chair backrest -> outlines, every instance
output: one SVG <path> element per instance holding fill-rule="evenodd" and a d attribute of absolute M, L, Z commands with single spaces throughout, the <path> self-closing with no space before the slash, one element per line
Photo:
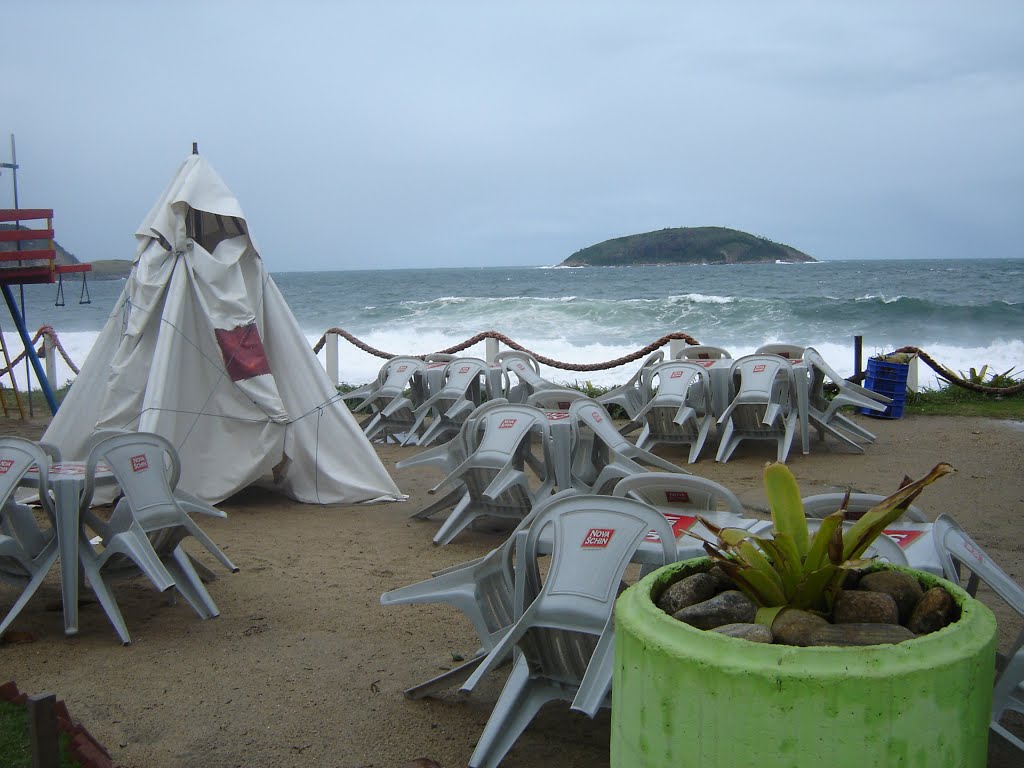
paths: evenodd
<path fill-rule="evenodd" d="M 593 400 L 589 396 L 577 390 L 562 388 L 550 388 L 536 391 L 528 397 L 526 403 L 535 407 L 553 410 L 569 410 L 572 403 L 578 400 Z"/>
<path fill-rule="evenodd" d="M 685 399 L 691 392 L 691 387 L 696 386 L 698 390 L 692 394 L 703 404 L 709 399 L 711 383 L 710 375 L 707 369 L 695 363 L 678 360 L 673 360 L 655 365 L 650 373 L 648 386 L 653 389 L 657 380 L 657 396 L 668 395 L 678 396 Z"/>
<path fill-rule="evenodd" d="M 83 506 L 91 501 L 96 467 L 101 462 L 107 463 L 136 516 L 157 523 L 171 523 L 185 514 L 174 500 L 170 480 L 181 473 L 167 466 L 179 463 L 177 452 L 168 440 L 154 433 L 126 433 L 111 436 L 97 442 L 90 451 L 86 464 L 86 484 L 82 499 Z"/>
<path fill-rule="evenodd" d="M 698 476 L 653 472 L 645 472 L 626 477 L 618 481 L 612 492 L 612 496 L 637 499 L 660 509 L 671 508 L 683 511 L 716 511 L 720 502 L 730 512 L 741 515 L 745 512 L 743 504 L 733 492 L 719 483 Z"/>
<path fill-rule="evenodd" d="M 678 359 L 705 360 L 711 359 L 731 359 L 732 355 L 728 351 L 721 347 L 706 345 L 695 345 L 685 347 L 674 357 Z"/>
<path fill-rule="evenodd" d="M 603 496 L 581 495 L 568 497 L 548 505 L 529 527 L 525 542 L 527 562 L 534 563 L 539 555 L 542 535 L 553 534 L 552 556 L 547 576 L 536 600 L 528 610 L 536 624 L 599 634 L 609 618 L 622 576 L 634 553 L 651 531 L 658 535 L 662 543 L 665 564 L 675 559 L 674 536 L 671 527 L 660 512 L 651 506 L 637 500 Z"/>
<path fill-rule="evenodd" d="M 467 397 L 475 385 L 479 384 L 479 380 L 488 367 L 488 363 L 482 359 L 467 357 L 461 357 L 448 362 L 444 370 L 444 385 L 438 393 L 440 399 L 456 399 Z"/>
<path fill-rule="evenodd" d="M 535 359 L 522 353 L 517 352 L 513 354 L 509 354 L 503 357 L 500 363 L 505 370 L 514 374 L 521 380 L 535 389 L 550 387 L 553 384 L 539 375 L 539 365 Z"/>
<path fill-rule="evenodd" d="M 730 368 L 731 377 L 735 383 L 737 395 L 764 402 L 772 402 L 774 398 L 781 396 L 788 397 L 792 380 L 792 366 L 787 360 L 773 354 L 752 354 L 735 359 Z M 780 388 L 780 383 L 785 384 Z"/>
<path fill-rule="evenodd" d="M 612 449 L 618 446 L 634 447 L 615 427 L 612 419 L 605 408 L 600 404 L 590 399 L 582 400 L 571 402 L 569 410 L 570 414 L 569 418 L 578 424 L 586 425 L 593 432 L 595 437 Z"/>
<path fill-rule="evenodd" d="M 37 467 L 39 496 L 40 503 L 53 519 L 54 509 L 49 493 L 49 472 L 50 460 L 44 449 L 32 441 L 16 437 L 2 437 L 0 441 L 0 507 L 14 500 L 15 493 L 22 479 L 35 467 Z"/>
<path fill-rule="evenodd" d="M 802 499 L 805 516 L 812 518 L 823 518 L 839 509 L 846 497 L 846 493 L 828 493 L 807 496 Z M 845 519 L 850 520 L 858 519 L 873 506 L 886 498 L 882 495 L 862 493 L 850 493 Z M 928 518 L 924 511 L 915 505 L 911 505 L 900 519 L 915 522 L 929 522 Z"/>
<path fill-rule="evenodd" d="M 539 375 L 540 371 L 540 364 L 532 355 L 518 350 L 508 349 L 497 353 L 494 359 L 494 363 L 506 368 L 505 361 L 515 358 L 523 360 Z"/>
<path fill-rule="evenodd" d="M 548 436 L 548 422 L 541 410 L 533 406 L 509 403 L 487 409 L 482 415 L 476 417 L 477 430 L 483 429 L 474 449 L 474 453 L 485 453 L 504 454 L 511 457 L 532 431 L 539 431 L 544 440 Z"/>
<path fill-rule="evenodd" d="M 755 350 L 755 354 L 774 354 L 790 360 L 797 360 L 801 359 L 806 347 L 792 344 L 772 343 L 760 346 Z"/>

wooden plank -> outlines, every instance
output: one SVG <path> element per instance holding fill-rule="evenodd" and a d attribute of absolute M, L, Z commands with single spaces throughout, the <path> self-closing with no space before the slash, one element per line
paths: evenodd
<path fill-rule="evenodd" d="M 0 222 L 41 219 L 53 219 L 53 209 L 0 209 Z"/>
<path fill-rule="evenodd" d="M 44 693 L 27 697 L 28 716 L 33 768 L 59 768 L 59 753 L 57 723 L 55 707 L 56 703 L 56 695 Z"/>
<path fill-rule="evenodd" d="M 0 285 L 47 283 L 54 283 L 54 273 L 48 265 L 43 267 L 6 268 L 0 269 Z"/>
<path fill-rule="evenodd" d="M 88 263 L 77 263 L 79 264 L 59 265 L 55 265 L 55 272 L 58 274 L 81 273 L 92 271 L 92 264 Z"/>
<path fill-rule="evenodd" d="M 53 261 L 55 258 L 55 250 L 51 249 L 41 249 L 39 250 L 0 251 L 0 261 L 8 262 L 13 261 L 33 261 L 44 260 Z"/>
<path fill-rule="evenodd" d="M 31 240 L 44 239 L 48 240 L 54 238 L 54 229 L 48 229 L 36 230 L 28 229 L 15 229 L 11 230 L 0 230 L 0 242 L 24 241 Z"/>

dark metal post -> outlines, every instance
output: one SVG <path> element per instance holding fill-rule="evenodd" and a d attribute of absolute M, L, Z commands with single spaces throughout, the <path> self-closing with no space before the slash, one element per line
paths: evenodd
<path fill-rule="evenodd" d="M 860 335 L 855 335 L 854 340 L 854 375 L 858 381 L 862 372 L 863 356 L 863 337 Z"/>

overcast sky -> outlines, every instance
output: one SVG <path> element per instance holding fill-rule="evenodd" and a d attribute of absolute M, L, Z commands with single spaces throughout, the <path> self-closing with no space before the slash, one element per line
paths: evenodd
<path fill-rule="evenodd" d="M 195 142 L 239 199 L 270 271 L 438 266 L 556 264 L 580 248 L 610 238 L 667 227 L 718 225 L 766 236 L 823 259 L 1024 256 L 1024 1 L 717 2 L 307 2 L 168 2 L 7 0 L 0 9 L 0 161 L 10 162 L 9 134 L 16 134 L 21 207 L 53 207 L 58 240 L 81 259 L 131 258 L 138 224 Z M 10 170 L 0 174 L 0 208 L 13 205 Z"/>

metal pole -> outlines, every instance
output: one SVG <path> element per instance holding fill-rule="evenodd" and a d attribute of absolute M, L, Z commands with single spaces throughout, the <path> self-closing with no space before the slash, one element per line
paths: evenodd
<path fill-rule="evenodd" d="M 14 210 L 20 209 L 17 180 L 17 172 L 18 166 L 16 154 L 16 144 L 15 135 L 10 133 L 12 179 Z M 34 416 L 34 408 L 31 393 L 31 368 L 26 349 L 26 365 L 25 369 L 26 383 L 26 390 L 28 397 L 30 417 Z M 25 310 L 24 285 L 19 283 L 19 292 L 21 315 L 24 320 Z M 16 229 L 20 227 L 20 221 L 15 220 L 14 225 Z M 21 241 L 16 241 L 16 247 L 21 248 Z M 23 263 L 19 261 L 19 267 Z"/>
<path fill-rule="evenodd" d="M 13 295 L 8 285 L 0 285 L 2 293 L 17 327 L 22 340 L 28 361 L 34 370 L 52 414 L 56 414 L 58 405 L 49 383 L 46 378 L 40 361 L 32 345 L 23 317 L 19 311 Z"/>
<path fill-rule="evenodd" d="M 860 335 L 855 335 L 854 340 L 854 378 L 858 380 L 862 371 L 863 355 L 863 337 Z"/>

